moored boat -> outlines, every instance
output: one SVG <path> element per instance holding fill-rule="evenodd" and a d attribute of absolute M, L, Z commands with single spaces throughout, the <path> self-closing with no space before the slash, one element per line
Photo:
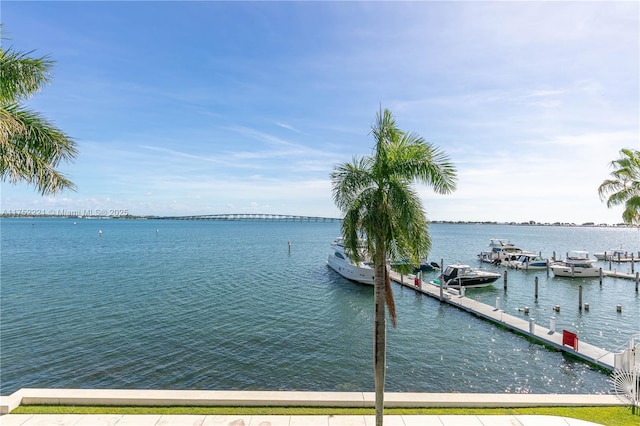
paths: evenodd
<path fill-rule="evenodd" d="M 600 274 L 600 268 L 593 265 L 596 259 L 590 258 L 587 251 L 575 250 L 570 252 L 564 261 L 557 262 L 551 265 L 550 268 L 553 272 L 555 276 L 562 277 L 570 277 L 574 278 L 585 277 L 598 277 Z"/>
<path fill-rule="evenodd" d="M 458 288 L 462 287 L 469 288 L 476 288 L 485 287 L 491 284 L 501 277 L 501 274 L 471 267 L 468 265 L 454 264 L 456 265 L 449 265 L 442 274 L 438 277 L 437 282 L 432 282 L 447 287 Z"/>
<path fill-rule="evenodd" d="M 623 249 L 613 249 L 603 252 L 594 253 L 595 258 L 600 261 L 604 261 L 625 262 L 639 261 L 640 259 L 632 253 L 630 253 Z"/>
<path fill-rule="evenodd" d="M 491 238 L 487 250 L 483 251 L 478 254 L 479 260 L 486 263 L 499 264 L 504 261 L 513 260 L 519 255 L 523 253 L 524 251 L 510 242 L 510 240 L 498 238 Z"/>
<path fill-rule="evenodd" d="M 342 276 L 352 281 L 368 285 L 374 285 L 374 271 L 371 263 L 365 260 L 356 263 L 353 259 L 350 258 L 346 252 L 343 238 L 337 238 L 331 245 L 331 249 L 326 263 L 334 270 Z M 362 253 L 364 258 L 366 259 L 366 256 Z"/>
<path fill-rule="evenodd" d="M 538 255 L 534 253 L 522 253 L 514 260 L 510 260 L 503 263 L 505 265 L 510 268 L 526 270 L 538 270 L 547 269 L 549 264 L 549 260 Z"/>
<path fill-rule="evenodd" d="M 419 266 L 413 268 L 413 274 L 417 274 L 420 272 L 430 272 L 435 271 L 440 269 L 440 265 L 435 262 L 428 262 L 425 258 L 425 260 L 420 262 Z M 403 261 L 391 261 L 390 264 L 392 268 L 396 267 L 400 265 L 405 265 L 409 262 Z"/>

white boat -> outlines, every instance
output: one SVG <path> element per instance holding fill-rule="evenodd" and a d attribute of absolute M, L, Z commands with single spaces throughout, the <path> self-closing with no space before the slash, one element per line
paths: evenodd
<path fill-rule="evenodd" d="M 597 260 L 604 261 L 624 262 L 639 261 L 638 257 L 634 257 L 633 253 L 629 253 L 629 252 L 623 249 L 617 248 L 619 249 L 612 249 L 605 252 L 595 253 L 593 254 Z"/>
<path fill-rule="evenodd" d="M 477 288 L 489 286 L 492 283 L 501 277 L 501 274 L 470 267 L 469 265 L 454 264 L 456 265 L 449 265 L 441 275 L 434 281 L 431 283 L 438 285 L 442 285 L 446 287 L 458 288 L 462 287 L 469 288 Z"/>
<path fill-rule="evenodd" d="M 337 238 L 331 245 L 331 249 L 327 261 L 328 266 L 347 279 L 360 283 L 368 285 L 374 285 L 374 271 L 370 262 L 364 261 L 356 262 L 349 257 L 345 251 L 344 240 L 343 238 Z M 363 252 L 363 257 L 366 257 Z"/>
<path fill-rule="evenodd" d="M 547 269 L 549 263 L 549 259 L 543 258 L 539 255 L 534 253 L 522 253 L 514 260 L 510 260 L 502 263 L 510 268 L 526 270 L 540 270 Z"/>
<path fill-rule="evenodd" d="M 575 250 L 570 252 L 569 251 L 567 258 L 563 261 L 552 264 L 550 267 L 555 276 L 576 278 L 583 277 L 598 277 L 600 274 L 600 268 L 593 265 L 596 259 L 590 259 L 588 251 L 581 251 Z"/>
<path fill-rule="evenodd" d="M 525 251 L 514 245 L 509 240 L 497 238 L 491 238 L 487 250 L 483 251 L 477 257 L 483 262 L 495 264 L 499 264 L 505 261 L 514 260 Z"/>

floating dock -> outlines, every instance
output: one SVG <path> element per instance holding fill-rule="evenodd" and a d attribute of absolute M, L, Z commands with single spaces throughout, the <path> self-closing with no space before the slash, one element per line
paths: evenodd
<path fill-rule="evenodd" d="M 620 272 L 615 269 L 611 270 L 603 270 L 603 275 L 605 276 L 618 278 L 622 278 L 634 280 L 637 282 L 640 280 L 640 273 L 636 272 L 637 273 L 628 273 Z"/>
<path fill-rule="evenodd" d="M 462 295 L 456 289 L 448 289 L 423 281 L 418 281 L 414 278 L 403 276 L 391 270 L 391 278 L 394 282 L 459 308 L 507 329 L 530 338 L 543 344 L 562 351 L 599 367 L 609 370 L 614 370 L 614 353 L 579 340 L 571 333 L 559 332 L 536 324 L 533 318 L 527 320 L 510 315 L 497 307 L 488 305 Z M 567 345 L 567 336 L 571 336 L 571 346 Z"/>

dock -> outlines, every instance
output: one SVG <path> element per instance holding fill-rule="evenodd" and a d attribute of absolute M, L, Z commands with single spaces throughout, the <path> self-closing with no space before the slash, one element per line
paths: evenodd
<path fill-rule="evenodd" d="M 638 272 L 632 273 L 628 273 L 620 272 L 615 269 L 611 270 L 603 270 L 603 276 L 613 277 L 618 278 L 622 278 L 634 280 L 637 282 L 640 278 L 640 273 Z"/>
<path fill-rule="evenodd" d="M 405 287 L 434 298 L 468 312 L 476 316 L 548 346 L 564 352 L 589 363 L 610 371 L 615 369 L 614 353 L 579 340 L 575 336 L 571 346 L 562 343 L 567 341 L 564 331 L 558 332 L 535 323 L 535 319 L 526 320 L 506 313 L 501 309 L 464 296 L 457 289 L 448 289 L 423 281 L 418 281 L 414 278 L 403 276 L 391 270 L 391 280 Z"/>

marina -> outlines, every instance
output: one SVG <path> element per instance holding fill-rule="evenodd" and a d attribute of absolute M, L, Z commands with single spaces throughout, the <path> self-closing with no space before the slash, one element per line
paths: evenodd
<path fill-rule="evenodd" d="M 255 221 L 27 219 L 2 219 L 2 308 L 0 312 L 3 352 L 0 362 L 2 396 L 23 388 L 74 388 L 344 391 L 372 391 L 371 359 L 374 288 L 349 281 L 327 266 L 327 248 L 340 232 L 340 223 L 295 221 Z M 530 393 L 608 394 L 611 386 L 608 370 L 480 318 L 450 304 L 393 283 L 399 324 L 388 332 L 387 389 L 391 392 Z M 556 335 L 565 329 L 577 335 L 579 341 L 615 354 L 626 348 L 629 338 L 640 331 L 640 303 L 634 280 L 603 274 L 603 279 L 558 277 L 543 270 L 514 270 L 477 261 L 477 254 L 491 235 L 507 236 L 524 247 L 542 251 L 543 257 L 581 247 L 595 253 L 605 247 L 638 247 L 638 232 L 633 229 L 431 224 L 432 260 L 443 260 L 445 265 L 461 263 L 499 273 L 502 277 L 487 287 L 466 289 L 466 298 L 494 308 L 499 296 L 502 314 L 516 317 L 527 331 L 530 317 L 536 319 L 536 333 L 550 327 L 551 316 L 556 318 Z M 611 264 L 616 274 L 631 274 L 632 263 Z M 423 271 L 424 282 L 435 279 L 441 271 Z M 579 309 L 579 286 L 588 309 Z M 608 263 L 597 263 L 608 271 Z M 508 270 L 506 287 L 503 273 Z"/>
<path fill-rule="evenodd" d="M 555 328 L 555 318 L 552 318 L 550 328 L 537 324 L 534 317 L 527 320 L 510 315 L 500 308 L 500 301 L 498 297 L 495 306 L 490 306 L 465 296 L 464 287 L 459 290 L 434 285 L 416 278 L 410 277 L 406 280 L 399 274 L 392 272 L 391 276 L 392 280 L 403 286 L 424 294 L 461 309 L 495 324 L 559 350 L 566 352 L 580 359 L 606 369 L 613 370 L 615 365 L 614 360 L 614 353 L 587 343 L 578 340 L 574 334 L 565 330 L 557 332 Z M 572 346 L 565 344 L 566 336 L 571 335 Z"/>

